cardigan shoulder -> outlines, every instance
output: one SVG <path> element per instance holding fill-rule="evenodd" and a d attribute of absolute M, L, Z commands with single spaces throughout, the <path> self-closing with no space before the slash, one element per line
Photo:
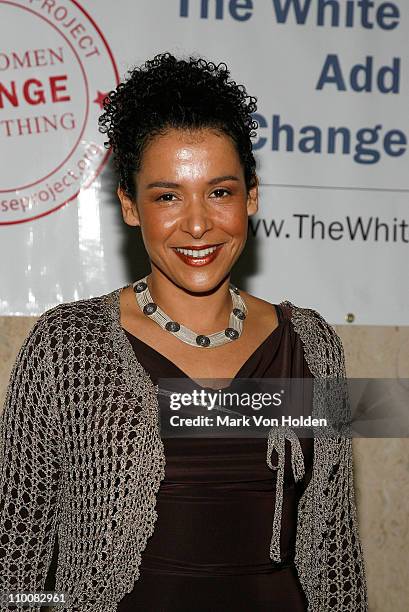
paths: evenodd
<path fill-rule="evenodd" d="M 305 358 L 314 376 L 318 378 L 345 378 L 345 360 L 344 349 L 342 341 L 335 329 L 324 317 L 319 311 L 311 308 L 306 308 L 298 306 L 287 300 L 281 303 L 281 305 L 292 323 L 295 331 L 300 337 L 304 347 Z"/>
<path fill-rule="evenodd" d="M 85 317 L 93 318 L 97 319 L 106 316 L 107 298 L 110 294 L 97 296 L 61 303 L 48 309 L 41 314 L 38 320 L 42 320 L 51 324 L 55 323 L 59 320 L 66 323 L 74 320 L 77 318 L 82 320 Z"/>
<path fill-rule="evenodd" d="M 114 321 L 112 307 L 108 298 L 116 292 L 110 294 L 61 303 L 44 311 L 40 316 L 30 334 L 34 334 L 37 329 L 41 329 L 43 337 L 47 339 L 52 348 L 63 345 L 67 347 L 80 345 L 93 344 L 102 338 L 106 337 L 109 329 Z"/>

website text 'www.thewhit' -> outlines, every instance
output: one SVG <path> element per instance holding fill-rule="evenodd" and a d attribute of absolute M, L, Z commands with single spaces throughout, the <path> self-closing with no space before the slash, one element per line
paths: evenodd
<path fill-rule="evenodd" d="M 249 218 L 249 236 L 259 236 L 277 239 L 286 239 L 329 240 L 337 241 L 341 240 L 361 242 L 390 242 L 409 243 L 409 222 L 404 219 L 393 218 L 388 220 L 375 216 L 364 217 L 360 215 L 355 217 L 346 215 L 342 218 L 330 220 L 319 218 L 316 214 L 296 213 L 287 218 Z"/>

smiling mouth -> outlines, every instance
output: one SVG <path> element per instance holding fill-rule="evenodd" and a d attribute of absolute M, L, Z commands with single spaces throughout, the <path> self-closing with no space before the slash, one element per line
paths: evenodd
<path fill-rule="evenodd" d="M 223 246 L 223 243 L 218 245 L 207 245 L 204 247 L 191 247 L 187 248 L 177 247 L 172 247 L 174 251 L 182 261 L 190 265 L 206 265 L 214 260 L 217 256 Z"/>
<path fill-rule="evenodd" d="M 214 244 L 212 245 L 195 246 L 177 247 L 173 247 L 175 251 L 191 256 L 195 256 L 199 257 L 202 256 L 206 256 L 214 251 L 223 244 Z"/>
<path fill-rule="evenodd" d="M 208 243 L 210 244 L 198 245 L 183 245 L 176 247 L 176 246 L 171 248 L 174 248 L 189 249 L 193 250 L 197 250 L 219 246 L 224 243 Z"/>

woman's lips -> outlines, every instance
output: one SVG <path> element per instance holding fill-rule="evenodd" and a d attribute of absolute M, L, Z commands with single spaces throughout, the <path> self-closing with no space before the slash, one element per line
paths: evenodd
<path fill-rule="evenodd" d="M 194 267 L 207 265 L 213 261 L 214 261 L 224 244 L 220 244 L 222 245 L 217 246 L 215 250 L 210 254 L 206 256 L 198 258 L 183 254 L 175 249 L 173 249 L 177 256 L 185 263 L 189 265 Z"/>

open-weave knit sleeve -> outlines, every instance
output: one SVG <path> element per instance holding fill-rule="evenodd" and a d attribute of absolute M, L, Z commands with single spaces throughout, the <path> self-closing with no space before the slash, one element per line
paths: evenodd
<path fill-rule="evenodd" d="M 51 353 L 51 336 L 45 313 L 38 320 L 23 343 L 12 369 L 6 393 L 5 402 L 0 419 L 0 593 L 15 591 L 41 592 L 44 587 L 51 556 L 58 515 L 58 499 L 61 462 L 60 458 L 61 446 L 60 429 L 56 412 L 56 395 L 53 383 L 53 369 Z M 19 610 L 24 608 L 2 603 L 1 610 Z M 29 610 L 38 611 L 40 607 L 30 607 Z"/>
<path fill-rule="evenodd" d="M 340 435 L 325 436 L 317 435 L 314 441 L 314 468 L 313 477 L 299 504 L 299 529 L 297 535 L 297 566 L 302 584 L 308 596 L 309 603 L 308 612 L 367 612 L 368 608 L 365 567 L 359 532 L 354 485 L 352 440 L 349 434 L 349 425 L 351 414 L 346 377 L 344 349 L 340 338 L 333 327 L 315 310 L 293 307 L 292 321 L 303 342 L 306 360 L 315 378 L 314 399 L 314 415 L 321 416 L 319 407 L 325 407 L 324 414 L 330 417 Z"/>
<path fill-rule="evenodd" d="M 327 563 L 325 567 L 327 571 L 326 580 L 327 585 L 328 609 L 356 612 L 367 612 L 368 608 L 366 575 L 363 552 L 360 538 L 355 495 L 353 454 L 352 439 L 347 433 L 349 427 L 346 427 L 342 442 L 338 447 L 338 455 L 337 460 L 332 469 L 328 479 L 328 490 L 323 493 L 329 493 L 329 506 L 327 518 L 327 529 L 325 533 L 325 548 Z M 334 351 L 337 355 L 334 361 L 335 369 L 330 373 L 332 377 L 346 381 L 345 361 L 343 344 L 337 333 L 331 328 L 333 332 Z M 343 416 L 351 417 L 348 389 L 345 383 L 344 387 L 345 399 L 345 409 Z M 320 316 L 321 324 L 328 325 Z"/>

